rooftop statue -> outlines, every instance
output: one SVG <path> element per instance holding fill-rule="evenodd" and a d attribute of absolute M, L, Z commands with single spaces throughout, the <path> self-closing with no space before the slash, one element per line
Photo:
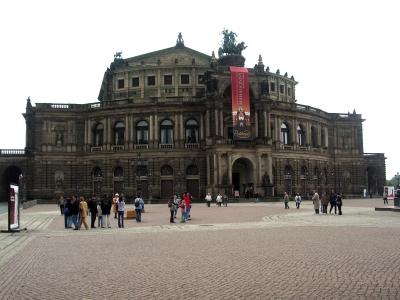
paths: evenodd
<path fill-rule="evenodd" d="M 222 41 L 222 47 L 220 47 L 218 51 L 219 57 L 221 57 L 225 55 L 241 55 L 242 51 L 248 47 L 244 44 L 244 42 L 237 43 L 236 40 L 237 35 L 233 32 L 226 29 L 224 29 L 221 33 L 223 36 L 221 43 Z"/>

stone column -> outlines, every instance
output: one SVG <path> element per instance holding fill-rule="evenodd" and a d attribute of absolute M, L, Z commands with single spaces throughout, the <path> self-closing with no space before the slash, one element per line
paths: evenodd
<path fill-rule="evenodd" d="M 179 118 L 180 122 L 179 127 L 180 131 L 180 135 L 181 141 L 182 139 L 184 144 L 185 142 L 184 127 L 183 119 L 183 115 L 184 114 L 180 113 Z"/>
<path fill-rule="evenodd" d="M 329 146 L 328 143 L 329 140 L 328 135 L 328 128 L 326 127 L 324 128 L 325 132 L 325 146 L 328 147 Z"/>
<path fill-rule="evenodd" d="M 306 124 L 306 143 L 309 145 L 311 145 L 311 126 L 309 121 L 307 121 Z"/>
<path fill-rule="evenodd" d="M 206 161 L 207 167 L 206 165 L 207 169 L 207 188 L 211 187 L 210 186 L 211 171 L 210 164 L 210 157 L 207 153 Z"/>
<path fill-rule="evenodd" d="M 297 127 L 296 125 L 297 123 L 295 119 L 293 119 L 292 122 L 292 130 L 291 139 L 291 143 L 295 145 L 297 144 L 296 135 L 296 127 Z"/>
<path fill-rule="evenodd" d="M 275 141 L 277 141 L 281 142 L 280 129 L 280 124 L 279 119 L 277 115 L 275 115 Z"/>
<path fill-rule="evenodd" d="M 262 155 L 259 153 L 257 153 L 258 164 L 257 165 L 257 173 L 258 175 L 256 181 L 256 186 L 260 187 L 261 186 L 262 178 Z"/>
<path fill-rule="evenodd" d="M 319 124 L 317 127 L 318 132 L 317 133 L 317 145 L 320 146 L 322 145 L 321 140 L 321 131 L 322 133 L 321 129 L 321 125 Z"/>
<path fill-rule="evenodd" d="M 131 138 L 130 133 L 131 133 L 129 121 L 129 115 L 125 115 L 125 127 L 124 140 L 125 138 L 124 143 L 126 148 L 128 147 L 129 143 L 131 140 Z"/>
<path fill-rule="evenodd" d="M 220 131 L 220 136 L 223 137 L 224 135 L 224 124 L 223 115 L 223 111 L 224 110 L 220 109 L 220 127 L 219 125 Z"/>
<path fill-rule="evenodd" d="M 267 115 L 267 113 L 264 109 L 263 113 L 264 123 L 264 137 L 266 137 L 270 136 L 269 130 L 270 132 L 269 126 L 270 128 L 269 119 Z"/>
<path fill-rule="evenodd" d="M 204 139 L 204 127 L 203 114 L 201 114 L 200 117 L 200 140 L 199 142 Z"/>
<path fill-rule="evenodd" d="M 221 154 L 219 153 L 215 156 L 217 156 L 218 172 L 217 171 L 218 177 L 218 184 L 220 185 L 222 184 L 221 179 L 222 178 L 221 169 L 220 163 L 221 159 Z"/>
<path fill-rule="evenodd" d="M 214 173 L 214 178 L 213 183 L 215 189 L 218 182 L 218 175 L 217 160 L 217 156 L 215 152 L 213 155 L 213 163 L 214 171 L 213 169 Z"/>
<path fill-rule="evenodd" d="M 232 185 L 232 154 L 230 153 L 228 153 L 228 176 L 229 180 L 228 184 Z"/>
<path fill-rule="evenodd" d="M 255 117 L 254 115 L 255 121 L 255 138 L 258 138 L 259 134 L 258 135 L 259 130 L 258 125 L 258 112 L 256 109 L 255 113 Z"/>
<path fill-rule="evenodd" d="M 178 114 L 175 114 L 174 117 L 174 135 L 173 133 L 174 138 L 173 138 L 174 140 L 175 145 L 177 140 L 178 142 L 180 139 L 179 123 L 179 119 L 177 118 L 179 118 Z"/>
<path fill-rule="evenodd" d="M 154 147 L 157 148 L 158 148 L 158 145 L 157 144 L 159 139 L 159 135 L 158 130 L 159 132 L 158 116 L 156 113 L 154 116 L 154 143 L 155 143 Z"/>
<path fill-rule="evenodd" d="M 114 145 L 114 142 L 112 140 L 112 134 L 111 121 L 109 117 L 108 117 L 103 121 L 107 124 L 106 128 L 107 142 L 106 141 L 107 146 L 107 150 L 110 150 L 111 148 L 110 144 L 111 145 Z"/>
<path fill-rule="evenodd" d="M 206 111 L 206 137 L 209 137 L 210 135 L 210 112 L 208 108 Z"/>
<path fill-rule="evenodd" d="M 219 131 L 218 128 L 219 130 L 218 121 L 218 109 L 215 109 L 215 136 L 218 136 L 219 135 Z"/>
<path fill-rule="evenodd" d="M 273 183 L 275 179 L 273 178 L 274 174 L 273 173 L 272 161 L 272 157 L 269 153 L 267 160 L 268 160 L 268 167 L 267 165 L 268 170 L 268 174 L 270 178 L 271 183 Z M 274 187 L 272 190 L 273 195 L 274 197 Z"/>
<path fill-rule="evenodd" d="M 154 138 L 153 137 L 154 133 L 153 124 L 153 115 L 150 115 L 149 120 L 149 144 L 151 144 L 152 143 Z"/>
<path fill-rule="evenodd" d="M 88 143 L 89 145 L 88 140 L 88 122 L 89 121 L 85 120 L 85 125 L 84 138 L 84 142 L 85 148 Z"/>

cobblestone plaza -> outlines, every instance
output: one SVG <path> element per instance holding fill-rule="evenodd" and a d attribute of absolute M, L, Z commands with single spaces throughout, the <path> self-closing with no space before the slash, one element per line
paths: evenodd
<path fill-rule="evenodd" d="M 28 229 L 19 233 L 1 233 L 0 238 L 0 299 L 400 299 L 400 266 L 398 253 L 400 242 L 400 219 L 398 214 L 393 212 L 376 212 L 373 207 L 382 205 L 381 199 L 363 200 L 346 200 L 344 204 L 344 215 L 314 215 L 311 203 L 305 200 L 300 209 L 295 209 L 292 201 L 290 210 L 285 210 L 282 203 L 256 203 L 230 204 L 227 208 L 213 206 L 209 209 L 203 204 L 193 204 L 192 219 L 189 223 L 170 224 L 167 205 L 147 205 L 142 224 L 138 224 L 133 220 L 126 220 L 125 229 L 118 229 L 114 220 L 111 229 L 96 229 L 76 231 L 63 229 L 63 219 L 56 205 L 39 205 L 22 211 L 21 224 Z M 6 229 L 6 213 L 0 209 L 0 229 Z"/>

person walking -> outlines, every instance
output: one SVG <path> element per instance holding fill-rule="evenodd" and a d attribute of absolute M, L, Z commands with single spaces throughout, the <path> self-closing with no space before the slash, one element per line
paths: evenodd
<path fill-rule="evenodd" d="M 97 205 L 96 196 L 94 193 L 91 198 L 89 200 L 88 207 L 90 212 L 91 218 L 91 228 L 96 228 L 95 225 L 97 213 Z"/>
<path fill-rule="evenodd" d="M 80 223 L 79 228 L 81 228 L 83 223 L 83 226 L 84 224 L 86 230 L 90 229 L 89 228 L 89 227 L 86 220 L 87 220 L 88 210 L 88 205 L 83 196 L 80 197 L 79 209 L 80 219 Z"/>
<path fill-rule="evenodd" d="M 313 203 L 315 212 L 317 214 L 319 214 L 320 204 L 320 198 L 318 193 L 316 192 L 318 191 L 314 191 L 314 194 L 312 198 Z"/>
<path fill-rule="evenodd" d="M 289 197 L 287 193 L 288 192 L 284 192 L 284 199 L 285 209 L 289 209 L 290 208 L 288 204 L 289 202 Z"/>
<path fill-rule="evenodd" d="M 383 193 L 383 197 L 384 205 L 387 204 L 388 204 L 388 195 L 386 191 Z"/>
<path fill-rule="evenodd" d="M 119 195 L 120 194 L 116 193 L 112 200 L 112 210 L 114 214 L 114 219 L 117 219 L 117 215 L 118 209 L 117 204 L 119 200 Z"/>
<path fill-rule="evenodd" d="M 174 211 L 174 219 L 178 217 L 176 217 L 179 207 L 179 203 L 180 199 L 181 199 L 179 194 L 177 193 L 176 193 L 173 198 L 174 207 L 173 205 Z"/>
<path fill-rule="evenodd" d="M 179 207 L 181 208 L 181 223 L 187 222 L 186 221 L 186 203 L 184 199 L 181 199 L 179 203 Z"/>
<path fill-rule="evenodd" d="M 337 214 L 337 207 L 336 205 L 337 197 L 336 193 L 332 190 L 330 197 L 330 213 L 329 211 L 330 215 L 332 212 L 333 207 L 334 209 L 334 213 Z"/>
<path fill-rule="evenodd" d="M 170 223 L 175 223 L 174 218 L 175 207 L 175 203 L 174 198 L 175 200 L 175 194 L 174 196 L 170 198 L 168 202 L 168 206 L 170 213 Z"/>
<path fill-rule="evenodd" d="M 72 222 L 74 225 L 74 230 L 79 230 L 79 224 L 78 220 L 79 210 L 79 202 L 76 196 L 73 196 L 71 202 L 71 216 Z"/>
<path fill-rule="evenodd" d="M 124 216 L 125 204 L 125 200 L 122 194 L 121 195 L 118 200 L 117 204 L 118 218 L 118 227 L 120 228 L 124 228 Z"/>
<path fill-rule="evenodd" d="M 219 192 L 216 198 L 216 203 L 218 207 L 221 207 L 222 201 L 222 197 L 220 193 Z"/>
<path fill-rule="evenodd" d="M 342 215 L 342 206 L 343 204 L 342 199 L 343 195 L 342 195 L 339 193 L 338 193 L 336 202 L 338 209 L 338 214 L 341 215 Z"/>
<path fill-rule="evenodd" d="M 70 228 L 71 228 L 71 199 L 69 198 L 65 198 L 64 205 L 64 221 L 65 229 Z"/>
<path fill-rule="evenodd" d="M 107 228 L 111 228 L 110 221 L 110 215 L 112 203 L 110 198 L 107 197 L 107 195 L 103 195 L 103 198 L 101 202 L 101 207 L 103 215 L 103 223 L 106 228 L 107 225 Z"/>
<path fill-rule="evenodd" d="M 300 208 L 301 200 L 302 200 L 300 195 L 298 192 L 295 197 L 296 207 L 298 209 Z"/>
<path fill-rule="evenodd" d="M 64 198 L 61 194 L 58 201 L 58 202 L 60 209 L 61 215 L 65 214 L 64 213 Z"/>
<path fill-rule="evenodd" d="M 322 212 L 323 214 L 327 214 L 327 210 L 329 202 L 329 201 L 328 197 L 326 193 L 323 193 L 323 194 L 321 198 Z"/>
<path fill-rule="evenodd" d="M 212 206 L 211 205 L 212 197 L 210 193 L 207 193 L 206 198 L 205 196 L 205 200 L 206 202 L 208 207 Z"/>
<path fill-rule="evenodd" d="M 228 197 L 225 192 L 222 197 L 222 201 L 224 206 L 227 207 L 228 203 Z"/>
<path fill-rule="evenodd" d="M 103 214 L 101 206 L 101 204 L 99 201 L 97 204 L 97 214 L 98 224 L 98 228 L 104 228 L 103 219 Z"/>
<path fill-rule="evenodd" d="M 136 215 L 136 222 L 140 222 L 142 221 L 141 216 L 144 206 L 144 202 L 142 198 L 140 193 L 139 192 L 136 198 L 135 197 L 134 203 Z"/>
<path fill-rule="evenodd" d="M 186 192 L 184 198 L 186 206 L 186 221 L 191 220 L 191 204 L 192 198 L 189 192 Z"/>

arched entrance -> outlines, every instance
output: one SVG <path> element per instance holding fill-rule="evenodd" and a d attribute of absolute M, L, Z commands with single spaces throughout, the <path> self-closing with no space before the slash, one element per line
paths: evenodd
<path fill-rule="evenodd" d="M 10 183 L 18 184 L 19 182 L 19 177 L 22 173 L 22 171 L 19 167 L 15 166 L 8 166 L 2 175 L 1 182 L 0 201 L 6 202 L 8 201 L 9 191 L 9 187 Z"/>
<path fill-rule="evenodd" d="M 234 192 L 234 196 L 238 191 L 241 197 L 253 197 L 254 191 L 254 184 L 255 186 L 254 177 L 254 168 L 252 163 L 249 159 L 245 158 L 240 158 L 235 160 L 232 166 L 232 184 Z"/>

